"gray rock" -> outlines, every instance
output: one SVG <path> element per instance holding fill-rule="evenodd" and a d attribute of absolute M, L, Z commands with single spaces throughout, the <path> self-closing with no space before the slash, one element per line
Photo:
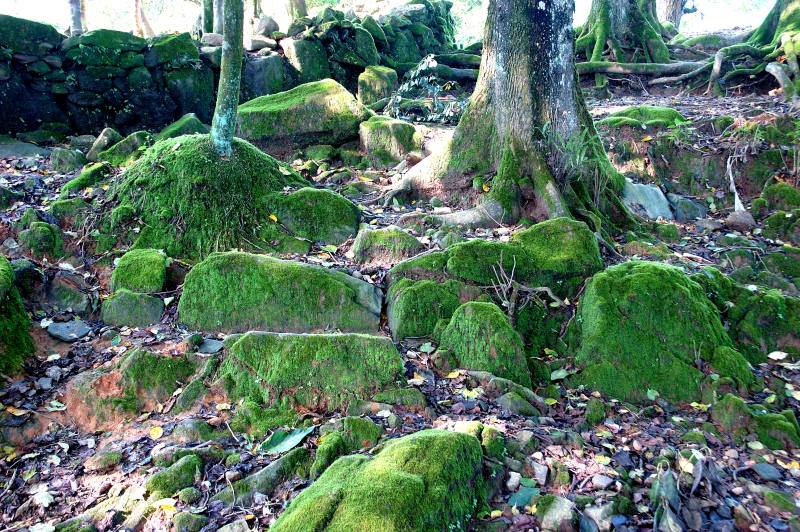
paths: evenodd
<path fill-rule="evenodd" d="M 674 220 L 675 218 L 669 203 L 660 188 L 652 185 L 634 183 L 630 180 L 626 179 L 623 191 L 623 203 L 634 213 L 647 218 L 654 219 L 662 218 L 666 220 Z"/>
<path fill-rule="evenodd" d="M 517 472 L 512 471 L 508 473 L 508 478 L 506 482 L 506 487 L 508 491 L 513 493 L 519 488 L 521 481 L 521 474 Z"/>
<path fill-rule="evenodd" d="M 53 169 L 59 172 L 69 172 L 77 170 L 83 167 L 87 160 L 85 155 L 79 150 L 76 149 L 56 148 L 51 152 L 51 165 Z"/>
<path fill-rule="evenodd" d="M 211 339 L 205 339 L 202 343 L 198 348 L 198 352 L 204 354 L 213 354 L 217 353 L 222 350 L 223 346 L 223 342 L 217 340 Z"/>
<path fill-rule="evenodd" d="M 679 195 L 670 193 L 667 197 L 675 212 L 675 219 L 679 222 L 684 223 L 691 222 L 698 219 L 704 218 L 708 212 L 708 208 L 703 204 L 699 202 Z"/>
<path fill-rule="evenodd" d="M 599 489 L 605 489 L 615 481 L 613 479 L 605 475 L 599 474 L 595 474 L 592 478 L 592 482 L 593 486 Z"/>
<path fill-rule="evenodd" d="M 250 529 L 245 519 L 240 519 L 218 529 L 218 532 L 249 532 Z"/>
<path fill-rule="evenodd" d="M 205 45 L 217 47 L 218 46 L 222 46 L 223 40 L 223 35 L 216 33 L 204 33 L 201 39 L 201 43 L 205 44 Z"/>
<path fill-rule="evenodd" d="M 95 141 L 96 137 L 92 135 L 81 135 L 77 136 L 73 136 L 69 137 L 69 142 L 71 147 L 77 149 L 90 149 Z"/>
<path fill-rule="evenodd" d="M 270 53 L 263 56 L 254 57 L 250 59 L 245 63 L 242 75 L 242 86 L 241 88 L 243 100 L 250 100 L 263 95 L 279 93 L 285 89 L 287 85 L 286 76 L 282 57 L 276 53 Z"/>
<path fill-rule="evenodd" d="M 51 366 L 45 372 L 46 376 L 56 382 L 60 380 L 63 374 L 62 369 L 57 366 Z"/>
<path fill-rule="evenodd" d="M 51 150 L 43 148 L 31 143 L 21 142 L 6 136 L 0 135 L 0 159 L 7 158 L 19 158 L 37 156 L 46 157 L 50 155 Z"/>
<path fill-rule="evenodd" d="M 698 220 L 694 225 L 703 232 L 711 232 L 722 229 L 722 224 L 716 220 L 710 218 L 706 219 Z"/>
<path fill-rule="evenodd" d="M 614 513 L 614 502 L 609 502 L 598 506 L 590 506 L 584 509 L 584 514 L 590 518 L 597 526 L 597 530 L 604 532 L 611 530 L 612 526 L 611 518 Z"/>
<path fill-rule="evenodd" d="M 260 35 L 271 36 L 273 32 L 279 31 L 279 25 L 273 18 L 269 17 L 263 17 L 259 22 L 255 34 Z"/>
<path fill-rule="evenodd" d="M 122 140 L 123 138 L 116 130 L 107 127 L 103 130 L 93 143 L 91 148 L 87 154 L 87 160 L 92 161 L 97 161 L 99 153 Z"/>
<path fill-rule="evenodd" d="M 249 36 L 244 39 L 244 49 L 250 52 L 255 52 L 267 48 L 273 49 L 275 47 L 270 45 L 271 43 L 275 43 L 275 41 L 271 39 L 268 39 L 257 36 Z"/>
<path fill-rule="evenodd" d="M 762 480 L 769 481 L 776 481 L 782 479 L 782 476 L 779 470 L 774 466 L 770 464 L 766 463 L 757 463 L 750 467 Z"/>
<path fill-rule="evenodd" d="M 82 276 L 66 271 L 60 271 L 54 277 L 48 287 L 46 294 L 46 299 L 47 303 L 59 309 L 72 309 L 73 312 L 80 315 L 86 315 L 91 309 L 91 302 L 89 297 L 86 293 L 88 289 Z"/>
<path fill-rule="evenodd" d="M 541 516 L 541 528 L 544 530 L 562 530 L 562 523 L 565 523 L 566 529 L 571 529 L 576 512 L 574 503 L 563 497 L 557 497 L 547 509 L 543 516 Z"/>
<path fill-rule="evenodd" d="M 37 381 L 37 387 L 42 390 L 47 390 L 51 389 L 53 384 L 53 380 L 51 378 L 47 377 L 40 377 Z"/>
<path fill-rule="evenodd" d="M 47 329 L 48 334 L 62 341 L 71 343 L 86 337 L 92 330 L 87 324 L 80 320 L 76 319 L 69 322 L 53 322 Z"/>
<path fill-rule="evenodd" d="M 756 223 L 752 215 L 747 211 L 733 211 L 725 218 L 725 225 L 732 230 L 743 232 L 747 232 L 755 228 Z"/>
<path fill-rule="evenodd" d="M 535 461 L 531 463 L 534 473 L 534 478 L 537 482 L 539 486 L 545 486 L 547 483 L 547 481 L 549 470 L 548 466 Z"/>

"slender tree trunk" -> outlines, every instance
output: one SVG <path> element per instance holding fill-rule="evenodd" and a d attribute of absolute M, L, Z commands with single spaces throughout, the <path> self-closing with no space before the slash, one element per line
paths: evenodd
<path fill-rule="evenodd" d="M 289 0 L 289 10 L 290 20 L 293 21 L 299 18 L 305 17 L 308 15 L 307 6 L 305 0 Z"/>
<path fill-rule="evenodd" d="M 144 9 L 142 4 L 140 11 L 140 15 L 142 22 L 144 34 L 144 37 L 149 38 L 154 38 L 155 34 L 145 14 Z"/>
<path fill-rule="evenodd" d="M 80 13 L 83 32 L 88 31 L 88 27 L 86 15 L 87 12 L 86 7 L 86 0 L 80 0 Z"/>
<path fill-rule="evenodd" d="M 522 216 L 537 220 L 569 214 L 568 201 L 564 195 L 576 186 L 594 189 L 598 204 L 609 178 L 615 186 L 620 186 L 621 176 L 611 167 L 585 105 L 575 71 L 572 22 L 573 0 L 490 0 L 485 29 L 480 74 L 473 94 L 447 149 L 424 160 L 412 169 L 398 188 L 453 198 L 473 197 L 473 176 L 487 176 L 486 193 L 475 208 L 439 217 L 438 222 L 448 225 L 488 226 L 516 221 Z"/>
<path fill-rule="evenodd" d="M 142 23 L 142 11 L 141 0 L 134 0 L 134 11 L 135 19 L 136 35 L 144 38 L 144 29 Z"/>
<path fill-rule="evenodd" d="M 226 157 L 230 155 L 232 150 L 231 145 L 235 129 L 241 77 L 243 40 L 243 0 L 225 0 L 225 8 L 223 14 L 223 34 L 222 59 L 215 111 L 212 123 L 211 135 L 215 150 L 221 156 Z"/>
<path fill-rule="evenodd" d="M 203 4 L 202 5 L 202 29 L 204 33 L 212 33 L 214 29 L 214 4 L 213 0 L 202 0 Z"/>
<path fill-rule="evenodd" d="M 81 0 L 70 0 L 70 12 L 71 16 L 70 33 L 73 35 L 78 35 L 83 33 L 83 26 L 81 18 Z"/>
<path fill-rule="evenodd" d="M 673 24 L 676 30 L 679 30 L 680 23 L 687 0 L 659 0 L 659 16 L 661 20 L 667 21 Z"/>
<path fill-rule="evenodd" d="M 213 27 L 214 33 L 222 34 L 224 30 L 223 28 L 224 24 L 223 21 L 224 13 L 224 0 L 213 0 Z"/>

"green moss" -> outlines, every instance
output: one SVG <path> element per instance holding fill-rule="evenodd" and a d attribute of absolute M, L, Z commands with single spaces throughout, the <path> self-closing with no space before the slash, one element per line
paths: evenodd
<path fill-rule="evenodd" d="M 176 121 L 162 129 L 161 132 L 154 137 L 154 141 L 165 139 L 178 137 L 183 135 L 198 134 L 207 134 L 210 130 L 209 126 L 202 123 L 194 113 L 189 113 L 184 115 Z"/>
<path fill-rule="evenodd" d="M 441 335 L 441 348 L 449 350 L 456 359 L 460 367 L 476 370 L 488 371 L 497 376 L 509 379 L 527 387 L 532 385 L 524 356 L 522 340 L 517 332 L 513 330 L 507 317 L 494 303 L 468 302 L 456 309 L 448 325 Z"/>
<path fill-rule="evenodd" d="M 623 126 L 627 126 L 644 129 L 651 127 L 668 127 L 687 122 L 686 118 L 677 111 L 671 108 L 654 106 L 643 105 L 641 106 L 632 106 L 622 110 L 613 113 L 606 118 L 598 122 L 598 125 L 605 125 L 612 128 L 618 128 Z"/>
<path fill-rule="evenodd" d="M 655 231 L 659 238 L 664 241 L 672 243 L 680 241 L 680 233 L 678 227 L 674 224 L 667 223 L 663 224 L 660 223 L 655 225 Z"/>
<path fill-rule="evenodd" d="M 756 433 L 758 434 L 759 440 L 771 449 L 783 449 L 800 448 L 800 435 L 791 420 L 781 414 L 775 414 L 767 413 L 755 416 Z"/>
<path fill-rule="evenodd" d="M 151 249 L 135 249 L 127 252 L 120 258 L 113 272 L 109 288 L 113 292 L 124 289 L 134 292 L 149 293 L 159 292 L 163 287 L 166 275 L 166 256 L 162 251 Z"/>
<path fill-rule="evenodd" d="M 594 426 L 602 423 L 605 418 L 606 413 L 605 410 L 605 404 L 597 398 L 590 398 L 587 404 L 585 412 L 585 418 L 588 424 Z"/>
<path fill-rule="evenodd" d="M 195 481 L 196 476 L 199 478 L 203 468 L 202 462 L 196 455 L 192 454 L 183 457 L 168 468 L 154 474 L 147 479 L 144 486 L 151 494 L 155 498 L 169 497 L 184 488 L 191 486 Z"/>
<path fill-rule="evenodd" d="M 333 146 L 321 144 L 322 145 L 314 145 L 305 149 L 305 156 L 307 159 L 319 162 L 331 161 L 337 158 L 339 154 L 339 150 Z"/>
<path fill-rule="evenodd" d="M 50 213 L 60 220 L 64 220 L 68 218 L 73 218 L 80 212 L 84 211 L 92 207 L 81 198 L 74 198 L 72 199 L 57 200 L 50 205 Z"/>
<path fill-rule="evenodd" d="M 11 264 L 4 256 L 0 255 L 0 354 L 0 372 L 10 376 L 16 374 L 21 367 L 24 359 L 35 352 L 34 342 L 29 332 L 31 324 L 30 319 L 23 306 L 20 295 L 14 284 L 14 274 Z"/>
<path fill-rule="evenodd" d="M 506 446 L 505 437 L 496 428 L 485 425 L 481 432 L 481 445 L 486 455 L 492 458 L 502 460 L 506 453 Z"/>
<path fill-rule="evenodd" d="M 711 417 L 715 424 L 724 432 L 732 435 L 735 439 L 739 440 L 749 432 L 753 417 L 744 401 L 740 398 L 731 394 L 727 394 L 716 403 L 711 411 Z"/>
<path fill-rule="evenodd" d="M 765 187 L 762 192 L 761 197 L 767 201 L 768 208 L 774 210 L 789 210 L 800 207 L 800 190 L 784 182 L 776 182 Z"/>
<path fill-rule="evenodd" d="M 98 154 L 98 159 L 106 162 L 113 166 L 125 166 L 136 160 L 152 143 L 152 137 L 147 131 L 138 131 L 129 135 L 109 148 L 103 151 Z"/>
<path fill-rule="evenodd" d="M 292 427 L 298 422 L 298 416 L 293 410 L 287 409 L 262 407 L 256 402 L 249 398 L 245 398 L 241 405 L 236 408 L 236 412 L 230 423 L 232 429 L 239 432 L 248 432 L 257 438 L 262 438 L 271 430 L 278 427 Z"/>
<path fill-rule="evenodd" d="M 359 134 L 362 146 L 375 165 L 391 166 L 399 161 L 408 153 L 421 148 L 421 137 L 412 123 L 380 115 L 376 115 L 361 123 L 359 127 Z"/>
<path fill-rule="evenodd" d="M 718 311 L 704 294 L 701 286 L 691 280 L 679 268 L 659 263 L 632 261 L 608 269 L 594 276 L 587 286 L 568 335 L 571 347 L 576 351 L 575 362 L 584 369 L 574 380 L 615 397 L 631 401 L 644 400 L 648 389 L 655 389 L 666 399 L 678 401 L 700 400 L 700 384 L 703 374 L 694 367 L 696 357 L 709 360 L 717 346 L 730 346 L 731 342 L 722 326 Z"/>
<path fill-rule="evenodd" d="M 728 346 L 720 346 L 715 349 L 711 361 L 712 367 L 722 376 L 733 378 L 745 391 L 750 387 L 756 384 L 756 378 L 748 362 L 739 352 Z"/>
<path fill-rule="evenodd" d="M 200 500 L 202 496 L 201 492 L 196 488 L 192 486 L 183 489 L 179 491 L 177 495 L 179 500 L 187 504 L 192 504 Z"/>
<path fill-rule="evenodd" d="M 417 388 L 397 388 L 383 391 L 375 395 L 372 400 L 376 402 L 385 403 L 392 405 L 405 407 L 414 410 L 420 410 L 425 409 L 428 405 L 427 400 L 423 393 Z"/>
<path fill-rule="evenodd" d="M 231 354 L 220 367 L 220 375 L 232 399 L 247 397 L 265 404 L 287 406 L 301 405 L 310 408 L 343 409 L 351 400 L 368 400 L 378 392 L 394 383 L 402 373 L 402 363 L 395 347 L 388 338 L 351 334 L 326 334 L 310 335 L 250 332 L 246 334 L 230 347 Z"/>
<path fill-rule="evenodd" d="M 789 494 L 770 489 L 765 489 L 763 494 L 766 504 L 776 511 L 781 512 L 786 512 L 797 513 L 798 509 L 794 502 L 794 498 Z"/>
<path fill-rule="evenodd" d="M 771 253 L 763 258 L 764 264 L 770 271 L 778 273 L 790 278 L 796 278 L 800 277 L 800 248 L 785 246 L 781 252 Z"/>
<path fill-rule="evenodd" d="M 29 228 L 19 233 L 18 236 L 19 243 L 23 246 L 30 249 L 35 256 L 47 255 L 60 256 L 63 254 L 63 244 L 58 227 L 49 223 L 36 221 L 30 224 Z"/>
<path fill-rule="evenodd" d="M 356 260 L 362 263 L 377 262 L 396 262 L 420 252 L 423 248 L 422 244 L 412 235 L 395 226 L 373 230 L 365 227 L 360 230 L 353 245 L 352 250 Z"/>
<path fill-rule="evenodd" d="M 274 210 L 279 222 L 285 226 L 296 236 L 307 239 L 313 242 L 334 243 L 341 243 L 356 234 L 359 217 L 359 210 L 353 202 L 334 192 L 326 189 L 316 189 L 309 187 L 304 187 L 287 195 L 276 198 Z"/>
<path fill-rule="evenodd" d="M 381 428 L 370 420 L 354 417 L 347 417 L 342 420 L 343 430 L 331 432 L 324 436 L 317 450 L 316 457 L 310 471 L 311 478 L 318 478 L 338 457 L 350 452 L 364 448 L 373 448 L 381 437 Z"/>
<path fill-rule="evenodd" d="M 169 63 L 173 67 L 192 62 L 199 62 L 199 54 L 198 49 L 193 42 L 189 33 L 181 33 L 177 34 L 163 34 L 155 39 L 152 44 L 150 49 L 145 58 L 146 63 L 148 67 Z"/>
<path fill-rule="evenodd" d="M 681 441 L 688 443 L 695 443 L 701 445 L 707 445 L 706 439 L 704 435 L 701 431 L 697 430 L 692 430 L 685 433 L 681 436 Z"/>
<path fill-rule="evenodd" d="M 365 105 L 370 105 L 384 98 L 388 98 L 398 88 L 398 76 L 396 71 L 390 68 L 381 66 L 367 66 L 364 71 L 358 76 L 358 100 Z M 376 23 L 375 27 L 380 30 Z"/>
<path fill-rule="evenodd" d="M 55 148 L 52 153 L 50 161 L 53 169 L 58 172 L 71 172 L 80 169 L 86 162 L 86 158 L 80 150 L 75 150 L 63 148 Z"/>
<path fill-rule="evenodd" d="M 328 79 L 304 84 L 284 92 L 258 97 L 239 106 L 237 117 L 237 134 L 243 138 L 266 141 L 272 144 L 291 142 L 297 144 L 332 144 L 337 145 L 358 136 L 358 124 L 369 117 L 369 111 L 362 105 L 343 87 L 333 80 Z"/>
<path fill-rule="evenodd" d="M 270 527 L 274 532 L 319 530 L 325 528 L 332 530 L 403 530 L 416 531 L 464 528 L 475 512 L 482 486 L 480 475 L 481 448 L 477 439 L 470 435 L 437 430 L 425 430 L 389 442 L 375 458 L 359 455 L 342 457 L 332 464 L 319 479 L 292 501 L 286 512 Z"/>
<path fill-rule="evenodd" d="M 364 332 L 377 330 L 381 301 L 373 286 L 340 272 L 298 262 L 283 261 L 266 256 L 235 252 L 213 254 L 192 269 L 185 279 L 183 292 L 178 307 L 180 322 L 198 329 L 231 332 L 242 332 L 254 329 L 276 331 L 309 332 L 330 327 L 345 331 Z"/>
<path fill-rule="evenodd" d="M 126 326 L 131 327 L 144 327 L 159 322 L 164 310 L 164 302 L 159 298 L 150 296 L 146 294 L 135 293 L 125 289 L 121 289 L 103 301 L 101 315 L 102 319 L 106 324 L 118 327 Z"/>

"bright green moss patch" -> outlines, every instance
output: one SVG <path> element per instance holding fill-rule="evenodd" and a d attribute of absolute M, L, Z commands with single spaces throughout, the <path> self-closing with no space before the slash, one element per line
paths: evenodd
<path fill-rule="evenodd" d="M 49 223 L 36 221 L 30 224 L 29 228 L 19 233 L 18 236 L 19 243 L 23 246 L 30 249 L 35 256 L 47 255 L 60 256 L 63 252 L 63 244 L 58 227 Z"/>
<path fill-rule="evenodd" d="M 711 365 L 721 376 L 733 378 L 746 392 L 748 388 L 756 384 L 756 378 L 747 360 L 739 352 L 728 346 L 720 346 L 715 349 L 711 361 Z"/>
<path fill-rule="evenodd" d="M 342 457 L 332 464 L 319 479 L 297 497 L 270 529 L 276 532 L 311 530 L 346 530 L 419 531 L 457 529 L 464 528 L 469 520 L 474 515 L 482 494 L 482 480 L 480 475 L 481 447 L 477 439 L 472 435 L 438 430 L 425 430 L 389 442 L 374 458 L 362 455 Z"/>
<path fill-rule="evenodd" d="M 155 141 L 169 138 L 173 138 L 185 135 L 196 134 L 206 134 L 210 132 L 210 127 L 202 123 L 194 113 L 187 113 L 176 121 L 162 129 L 161 132 L 154 137 Z"/>
<path fill-rule="evenodd" d="M 527 387 L 531 387 L 531 381 L 523 351 L 523 344 L 520 336 L 511 326 L 507 316 L 494 303 L 468 302 L 456 309 L 448 325 L 442 333 L 440 349 L 448 350 L 455 358 L 460 367 L 470 369 L 487 371 L 497 376 L 506 378 Z"/>
<path fill-rule="evenodd" d="M 149 293 L 160 292 L 164 285 L 166 274 L 166 256 L 162 251 L 153 249 L 137 249 L 126 252 L 118 261 L 113 272 L 109 288 L 113 292 L 124 289 L 134 292 Z"/>
<path fill-rule="evenodd" d="M 369 111 L 361 104 L 341 85 L 329 78 L 304 84 L 284 92 L 259 97 L 239 105 L 237 117 L 237 135 L 248 140 L 261 141 L 273 145 L 288 143 L 300 147 L 316 144 L 329 144 L 338 145 L 358 136 L 358 125 L 369 117 Z"/>
<path fill-rule="evenodd" d="M 284 261 L 266 256 L 237 252 L 213 254 L 192 269 L 185 279 L 183 292 L 178 307 L 180 322 L 197 329 L 227 332 L 242 332 L 255 329 L 296 332 L 311 332 L 328 328 L 357 332 L 377 331 L 381 304 L 381 293 L 371 285 L 340 272 L 298 262 Z"/>
<path fill-rule="evenodd" d="M 287 227 L 296 236 L 307 239 L 313 242 L 332 243 L 338 244 L 356 234 L 359 218 L 359 210 L 353 202 L 330 190 L 305 187 L 276 199 L 274 210 L 279 222 Z"/>
<path fill-rule="evenodd" d="M 352 250 L 356 260 L 362 263 L 370 263 L 374 262 L 391 263 L 396 262 L 417 254 L 424 248 L 416 237 L 395 226 L 388 227 L 374 230 L 367 227 L 362 227 L 354 242 Z"/>
<path fill-rule="evenodd" d="M 11 264 L 4 256 L 0 255 L 0 372 L 9 375 L 13 375 L 21 368 L 24 358 L 32 354 L 35 350 L 34 343 L 29 331 L 31 321 L 23 306 L 20 295 L 14 284 L 14 274 Z"/>
<path fill-rule="evenodd" d="M 762 443 L 771 449 L 791 449 L 800 447 L 800 433 L 794 413 L 790 411 L 779 413 L 764 413 L 749 409 L 742 399 L 731 394 L 727 394 L 722 398 L 711 409 L 711 417 L 715 424 L 724 432 L 730 435 L 735 441 L 740 442 L 749 434 L 755 434 Z"/>
<path fill-rule="evenodd" d="M 359 127 L 359 134 L 362 146 L 373 163 L 377 165 L 390 166 L 398 162 L 408 153 L 421 148 L 421 135 L 417 134 L 416 129 L 411 123 L 380 115 L 376 115 L 361 123 Z"/>
<path fill-rule="evenodd" d="M 644 105 L 642 106 L 632 106 L 622 110 L 613 113 L 606 118 L 598 122 L 598 125 L 606 125 L 612 128 L 618 128 L 623 126 L 627 126 L 645 129 L 651 127 L 668 127 L 687 122 L 686 118 L 674 109 L 665 107 L 651 106 Z"/>
<path fill-rule="evenodd" d="M 470 287 L 458 281 L 450 280 L 440 283 L 431 280 L 413 281 L 407 278 L 391 285 L 388 295 L 388 312 L 389 325 L 396 342 L 408 337 L 417 337 L 430 336 L 439 320 L 443 318 L 449 319 L 453 313 L 461 304 L 471 300 L 481 298 L 482 292 L 474 287 Z"/>
<path fill-rule="evenodd" d="M 52 203 L 49 210 L 54 216 L 60 220 L 74 217 L 81 212 L 90 209 L 90 205 L 80 198 L 73 198 L 71 199 L 58 200 Z"/>
<path fill-rule="evenodd" d="M 342 420 L 342 429 L 334 431 L 324 435 L 318 447 L 315 460 L 310 470 L 310 478 L 316 478 L 340 456 L 364 448 L 370 448 L 375 446 L 380 438 L 382 432 L 381 428 L 370 420 L 354 417 L 347 417 Z"/>
<path fill-rule="evenodd" d="M 203 468 L 202 461 L 196 455 L 192 454 L 183 457 L 172 465 L 163 470 L 156 473 L 149 477 L 145 483 L 145 487 L 156 499 L 170 496 L 182 489 L 194 484 L 196 476 L 199 479 Z"/>
<path fill-rule="evenodd" d="M 151 145 L 153 140 L 151 135 L 145 131 L 139 131 L 130 134 L 124 139 L 98 154 L 99 160 L 104 161 L 114 166 L 124 166 L 133 162 L 146 150 L 147 146 Z"/>
<path fill-rule="evenodd" d="M 577 312 L 571 323 L 570 344 L 576 353 L 575 362 L 583 368 L 574 380 L 617 398 L 632 401 L 645 400 L 648 388 L 656 390 L 665 398 L 676 401 L 700 400 L 700 383 L 704 375 L 694 367 L 695 358 L 710 359 L 718 346 L 730 346 L 731 342 L 722 326 L 718 311 L 704 294 L 702 288 L 678 268 L 659 263 L 633 261 L 612 267 L 594 276 L 588 283 Z"/>
<path fill-rule="evenodd" d="M 760 196 L 767 201 L 768 208 L 774 210 L 789 210 L 800 207 L 800 190 L 784 182 L 776 182 L 765 187 Z"/>
<path fill-rule="evenodd" d="M 367 66 L 364 71 L 358 76 L 358 91 L 357 95 L 359 102 L 368 106 L 382 99 L 390 97 L 393 92 L 398 88 L 398 76 L 396 71 L 390 68 L 381 66 Z M 369 28 L 366 18 L 364 22 L 365 28 L 373 34 L 384 34 L 380 28 L 370 16 L 374 29 Z"/>
<path fill-rule="evenodd" d="M 587 404 L 585 412 L 585 418 L 587 423 L 592 426 L 602 423 L 605 418 L 605 404 L 597 398 L 590 398 Z"/>
<path fill-rule="evenodd" d="M 313 409 L 337 409 L 345 407 L 351 400 L 367 400 L 396 381 L 402 374 L 402 362 L 396 349 L 388 338 L 354 334 L 324 334 L 312 335 L 251 332 L 246 334 L 230 347 L 231 353 L 221 366 L 219 373 L 232 400 L 244 397 L 272 406 L 292 407 L 298 405 Z"/>
<path fill-rule="evenodd" d="M 265 436 L 268 431 L 281 426 L 290 427 L 294 426 L 298 419 L 298 415 L 291 409 L 286 409 L 263 407 L 251 399 L 246 398 L 236 409 L 235 415 L 231 420 L 230 425 L 233 430 L 241 432 L 248 432 L 257 438 L 261 438 Z"/>

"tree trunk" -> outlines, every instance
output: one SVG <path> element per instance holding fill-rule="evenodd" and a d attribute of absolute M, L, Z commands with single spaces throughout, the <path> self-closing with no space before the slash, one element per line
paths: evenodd
<path fill-rule="evenodd" d="M 224 0 L 213 0 L 213 32 L 215 33 L 222 34 L 224 30 L 223 29 L 223 22 Z"/>
<path fill-rule="evenodd" d="M 141 0 L 134 0 L 134 11 L 135 19 L 136 35 L 144 38 L 144 29 L 142 23 L 142 11 Z"/>
<path fill-rule="evenodd" d="M 212 33 L 214 29 L 214 4 L 213 0 L 202 0 L 202 31 L 205 33 Z"/>
<path fill-rule="evenodd" d="M 139 11 L 143 27 L 144 37 L 151 38 L 155 37 L 155 34 L 145 14 L 144 9 L 142 3 L 140 11 Z"/>
<path fill-rule="evenodd" d="M 230 156 L 232 150 L 231 143 L 234 135 L 241 77 L 243 40 L 243 0 L 225 0 L 225 7 L 222 18 L 223 24 L 223 36 L 222 57 L 216 105 L 211 130 L 211 135 L 215 151 L 221 156 L 225 157 Z"/>
<path fill-rule="evenodd" d="M 669 22 L 674 25 L 676 31 L 679 31 L 680 22 L 682 17 L 687 0 L 659 0 L 659 15 L 661 19 Z"/>
<path fill-rule="evenodd" d="M 86 9 L 86 0 L 80 0 L 80 13 L 83 32 L 88 31 L 88 27 L 86 15 L 87 10 Z"/>
<path fill-rule="evenodd" d="M 299 18 L 306 17 L 308 14 L 306 2 L 305 0 L 289 0 L 289 9 L 290 21 L 293 21 Z"/>
<path fill-rule="evenodd" d="M 512 223 L 524 216 L 535 221 L 570 214 L 569 203 L 579 210 L 594 208 L 574 200 L 578 195 L 586 199 L 586 185 L 595 192 L 595 203 L 604 204 L 605 184 L 610 178 L 615 186 L 622 186 L 622 178 L 611 166 L 585 105 L 575 71 L 572 22 L 573 0 L 490 0 L 485 30 L 480 74 L 473 94 L 447 149 L 424 160 L 410 171 L 398 187 L 447 198 L 474 198 L 473 181 L 476 176 L 486 181 L 485 194 L 477 207 L 437 218 L 439 222 L 448 225 L 492 226 L 501 223 Z"/>
<path fill-rule="evenodd" d="M 71 18 L 70 31 L 71 35 L 78 35 L 83 33 L 83 26 L 81 16 L 81 0 L 70 0 L 70 10 Z"/>

